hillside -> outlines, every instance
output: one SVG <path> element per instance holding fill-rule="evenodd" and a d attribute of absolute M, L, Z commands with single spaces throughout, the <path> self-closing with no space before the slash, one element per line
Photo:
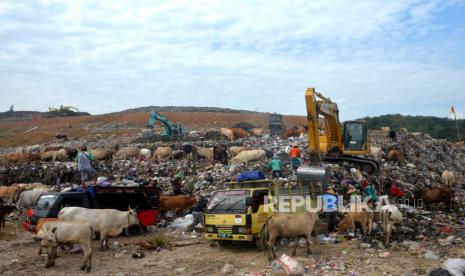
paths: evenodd
<path fill-rule="evenodd" d="M 50 142 L 56 140 L 54 136 L 61 133 L 66 135 L 71 138 L 95 138 L 96 136 L 107 137 L 114 135 L 126 137 L 133 137 L 140 133 L 145 128 L 148 121 L 149 112 L 120 112 L 111 114 L 88 116 L 62 117 L 52 118 L 39 118 L 17 121 L 0 122 L 0 147 L 10 147 L 24 145 L 29 145 Z M 168 117 L 173 122 L 180 122 L 186 125 L 190 129 L 230 127 L 241 122 L 248 122 L 258 126 L 266 126 L 268 121 L 268 113 L 204 112 L 160 112 Z M 307 122 L 305 116 L 284 116 L 284 124 L 289 126 L 294 125 L 303 125 Z"/>
<path fill-rule="evenodd" d="M 408 131 L 428 133 L 434 138 L 447 139 L 451 141 L 457 141 L 457 134 L 455 121 L 447 118 L 443 118 L 428 116 L 406 116 L 398 114 L 390 114 L 376 117 L 368 117 L 362 118 L 368 121 L 368 125 L 369 129 L 378 129 L 384 126 L 388 126 L 397 130 L 401 128 L 406 128 Z M 461 132 L 461 138 L 464 139 L 465 131 L 465 120 L 458 120 L 459 128 Z"/>

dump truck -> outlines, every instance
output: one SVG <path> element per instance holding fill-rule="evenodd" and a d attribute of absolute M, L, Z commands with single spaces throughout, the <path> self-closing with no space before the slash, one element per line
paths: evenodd
<path fill-rule="evenodd" d="M 226 189 L 222 190 L 218 190 L 214 192 L 207 206 L 204 219 L 205 223 L 204 234 L 205 239 L 218 241 L 221 246 L 229 244 L 233 242 L 254 242 L 257 248 L 263 250 L 265 246 L 264 226 L 268 219 L 276 212 L 281 211 L 281 204 L 288 204 L 290 210 L 297 212 L 305 212 L 305 206 L 301 206 L 293 208 L 290 196 L 298 195 L 315 199 L 319 195 L 323 194 L 329 182 L 330 176 L 330 171 L 329 167 L 317 167 L 301 166 L 298 170 L 299 181 L 295 183 L 284 182 L 279 180 L 265 180 L 234 182 L 229 182 L 225 183 Z"/>

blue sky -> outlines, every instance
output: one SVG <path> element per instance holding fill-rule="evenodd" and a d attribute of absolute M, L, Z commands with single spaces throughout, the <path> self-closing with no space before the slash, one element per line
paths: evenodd
<path fill-rule="evenodd" d="M 465 0 L 437 0 L 367 1 L 363 0 L 261 1 L 63 1 L 43 0 L 39 1 L 0 1 L 0 110 L 7 110 L 12 103 L 17 110 L 45 110 L 50 106 L 71 105 L 95 114 L 148 105 L 187 105 L 225 107 L 301 115 L 305 114 L 304 93 L 307 87 L 313 87 L 338 103 L 342 120 L 391 113 L 447 117 L 452 103 L 462 118 L 465 110 Z"/>

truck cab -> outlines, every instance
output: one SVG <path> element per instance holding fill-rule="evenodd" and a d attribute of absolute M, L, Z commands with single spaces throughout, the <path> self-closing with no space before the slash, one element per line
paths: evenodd
<path fill-rule="evenodd" d="M 272 188 L 273 181 L 267 180 L 262 181 L 255 181 L 233 182 L 224 183 L 229 187 L 225 190 L 219 190 L 214 192 L 207 206 L 205 214 L 205 229 L 204 238 L 211 240 L 218 240 L 221 246 L 232 241 L 255 241 L 259 248 L 264 247 L 260 240 L 260 236 L 265 223 L 272 213 L 269 204 L 272 204 L 271 198 L 272 196 Z"/>

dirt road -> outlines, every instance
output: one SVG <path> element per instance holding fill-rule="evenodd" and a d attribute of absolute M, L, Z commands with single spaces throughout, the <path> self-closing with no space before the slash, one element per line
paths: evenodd
<path fill-rule="evenodd" d="M 163 230 L 167 238 L 173 244 L 183 244 L 170 250 L 166 249 L 157 252 L 153 250 L 142 250 L 134 243 L 141 239 L 150 237 L 154 233 L 149 233 L 136 237 L 119 237 L 111 240 L 111 249 L 105 253 L 98 250 L 98 241 L 93 242 L 94 251 L 92 272 L 87 275 L 218 275 L 225 264 L 230 263 L 236 267 L 239 275 L 246 275 L 253 272 L 271 275 L 284 275 L 282 271 L 273 271 L 263 252 L 256 250 L 253 246 L 241 245 L 233 245 L 226 248 L 204 240 L 197 235 L 183 234 L 178 231 Z M 360 275 L 395 275 L 407 273 L 411 275 L 423 275 L 442 264 L 442 259 L 435 261 L 427 260 L 421 255 L 410 253 L 398 246 L 391 249 L 389 256 L 384 258 L 379 256 L 386 250 L 374 249 L 361 249 L 359 241 L 346 241 L 336 244 L 314 244 L 315 255 L 305 258 L 303 247 L 297 251 L 297 259 L 304 264 L 310 273 L 315 275 L 346 275 L 350 272 L 356 272 Z M 10 223 L 0 242 L 0 275 L 80 275 L 85 274 L 79 270 L 81 254 L 71 254 L 66 251 L 59 250 L 59 257 L 56 262 L 56 266 L 45 270 L 46 255 L 37 256 L 38 244 L 32 240 L 33 235 L 14 227 Z M 463 249 L 451 247 L 435 253 L 451 256 L 460 253 Z M 131 256 L 138 251 L 144 252 L 145 258 L 135 259 Z M 290 248 L 280 248 L 278 253 L 285 253 L 290 254 Z"/>

